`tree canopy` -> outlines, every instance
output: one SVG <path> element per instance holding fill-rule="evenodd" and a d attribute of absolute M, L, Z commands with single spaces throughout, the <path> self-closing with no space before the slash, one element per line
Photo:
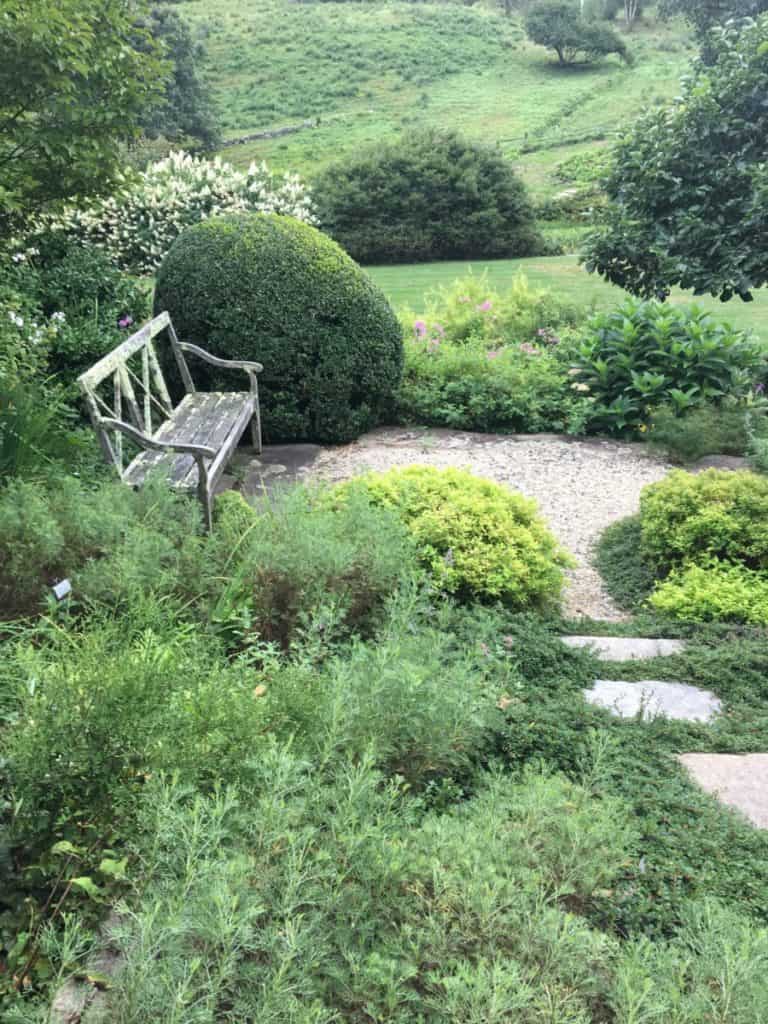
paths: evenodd
<path fill-rule="evenodd" d="M 682 95 L 668 108 L 652 112 L 641 119 L 615 150 L 613 165 L 606 186 L 609 199 L 605 225 L 588 239 L 584 258 L 587 268 L 637 295 L 664 297 L 675 284 L 699 294 L 709 292 L 725 301 L 735 294 L 748 301 L 752 290 L 768 281 L 768 15 L 739 28 L 736 24 L 713 30 L 708 40 L 713 63 L 695 62 L 691 75 L 683 82 Z"/>
<path fill-rule="evenodd" d="M 659 12 L 662 17 L 669 17 L 683 15 L 695 29 L 698 35 L 702 37 L 712 28 L 733 19 L 756 16 L 768 9 L 768 0 L 660 0 Z"/>
<path fill-rule="evenodd" d="M 188 23 L 167 5 L 160 6 L 154 5 L 150 17 L 142 23 L 153 41 L 160 44 L 172 66 L 162 98 L 154 108 L 148 109 L 142 119 L 141 127 L 149 138 L 163 137 L 177 143 L 195 139 L 207 150 L 215 149 L 220 140 L 220 133 L 213 107 L 209 88 L 202 74 L 202 68 L 206 57 L 204 45 L 194 39 Z M 140 37 L 139 48 L 145 49 Z"/>
<path fill-rule="evenodd" d="M 525 21 L 526 33 L 532 42 L 554 50 L 560 64 L 589 63 L 609 54 L 615 53 L 628 60 L 627 47 L 618 34 L 608 25 L 583 17 L 573 0 L 543 0 L 531 9 Z"/>
<path fill-rule="evenodd" d="M 61 199 L 88 194 L 108 186 L 120 168 L 120 142 L 132 136 L 146 107 L 153 105 L 163 86 L 165 68 L 148 33 L 143 42 L 144 53 L 136 50 L 136 15 L 142 4 L 129 0 L 4 0 L 0 17 L 0 227 L 7 231 L 14 221 Z"/>

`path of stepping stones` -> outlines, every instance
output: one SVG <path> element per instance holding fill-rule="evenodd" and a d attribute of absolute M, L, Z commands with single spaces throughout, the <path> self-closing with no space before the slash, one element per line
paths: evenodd
<path fill-rule="evenodd" d="M 621 717 L 640 717 L 646 720 L 659 716 L 680 720 L 709 722 L 721 711 L 721 702 L 713 693 L 685 683 L 653 680 L 631 681 L 599 679 L 583 694 L 589 702 L 602 707 Z M 678 755 L 678 760 L 701 787 L 724 803 L 740 811 L 758 828 L 768 828 L 768 753 L 736 755 L 692 752 Z M 581 636 L 563 636 L 562 641 L 570 646 L 590 648 L 602 662 L 638 660 L 678 653 L 685 649 L 684 641 L 640 638 Z"/>

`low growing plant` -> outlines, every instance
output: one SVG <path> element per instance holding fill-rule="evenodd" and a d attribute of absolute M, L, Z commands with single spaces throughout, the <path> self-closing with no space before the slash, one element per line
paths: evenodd
<path fill-rule="evenodd" d="M 670 406 L 662 406 L 652 412 L 649 418 L 646 436 L 650 444 L 678 462 L 693 462 L 708 455 L 721 454 L 740 456 L 745 454 L 750 444 L 750 437 L 761 439 L 768 431 L 768 423 L 764 409 L 751 407 L 743 402 L 727 403 L 719 405 L 707 404 L 692 408 L 680 415 Z"/>
<path fill-rule="evenodd" d="M 731 472 L 712 469 L 696 475 L 675 471 L 663 480 L 644 488 L 641 497 L 642 553 L 659 576 L 673 568 L 714 558 L 726 562 L 738 563 L 755 570 L 768 569 L 768 479 L 746 471 Z"/>
<path fill-rule="evenodd" d="M 588 323 L 574 359 L 574 387 L 584 388 L 595 400 L 593 428 L 621 432 L 635 431 L 646 427 L 652 411 L 662 405 L 669 405 L 678 416 L 706 402 L 718 404 L 727 398 L 737 399 L 751 394 L 755 384 L 760 384 L 766 372 L 765 354 L 756 339 L 741 334 L 697 307 L 678 307 L 652 301 L 642 302 L 629 298 L 622 306 L 611 312 L 596 314 Z"/>
<path fill-rule="evenodd" d="M 489 349 L 487 340 L 481 337 L 455 342 L 443 340 L 436 331 L 432 336 L 407 338 L 405 342 L 405 367 L 398 397 L 398 417 L 405 422 L 491 432 L 522 432 L 555 431 L 578 433 L 582 430 L 584 401 L 571 390 L 562 364 L 546 342 L 503 345 Z"/>
<path fill-rule="evenodd" d="M 649 605 L 661 614 L 687 622 L 732 622 L 763 626 L 768 625 L 768 574 L 751 570 L 740 564 L 713 561 L 705 564 L 690 564 L 672 572 L 664 581 L 658 584 L 649 598 Z"/>
<path fill-rule="evenodd" d="M 537 514 L 535 502 L 496 484 L 455 468 L 440 470 L 424 466 L 413 466 L 380 474 L 372 473 L 336 488 L 335 497 L 342 502 L 361 492 L 374 504 L 394 511 L 404 522 L 415 541 L 419 559 L 441 591 L 469 598 L 499 600 L 514 608 L 543 607 L 557 603 L 563 584 L 563 568 L 571 564 L 570 557 L 562 550 Z"/>

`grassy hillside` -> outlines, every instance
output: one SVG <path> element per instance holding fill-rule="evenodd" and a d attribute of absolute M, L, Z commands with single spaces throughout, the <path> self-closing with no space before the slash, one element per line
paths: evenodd
<path fill-rule="evenodd" d="M 528 44 L 519 22 L 488 9 L 457 4 L 414 4 L 296 3 L 289 0 L 194 0 L 178 7 L 205 41 L 210 55 L 210 75 L 226 139 L 313 118 L 320 123 L 296 134 L 225 149 L 225 155 L 239 165 L 263 158 L 276 168 L 296 169 L 310 175 L 343 153 L 370 142 L 394 136 L 406 126 L 428 124 L 460 129 L 470 137 L 498 144 L 506 155 L 515 159 L 537 198 L 565 187 L 552 176 L 556 165 L 574 153 L 609 139 L 644 109 L 673 95 L 691 52 L 681 27 L 648 23 L 632 33 L 629 41 L 637 62 L 629 68 L 612 58 L 591 69 L 559 69 L 545 50 Z"/>
<path fill-rule="evenodd" d="M 484 274 L 495 288 L 503 289 L 516 274 L 524 274 L 532 285 L 550 288 L 564 298 L 602 308 L 614 306 L 627 295 L 622 290 L 585 271 L 573 256 L 501 260 L 470 264 L 454 262 L 367 268 L 369 273 L 396 307 L 409 307 L 416 312 L 423 311 L 425 294 L 432 288 L 449 284 L 457 278 L 471 272 L 477 275 Z M 670 298 L 673 303 L 695 302 L 741 329 L 751 329 L 761 336 L 765 336 L 765 325 L 768 318 L 768 290 L 764 289 L 755 293 L 755 300 L 749 304 L 737 299 L 724 303 L 709 296 L 695 297 L 676 289 Z"/>

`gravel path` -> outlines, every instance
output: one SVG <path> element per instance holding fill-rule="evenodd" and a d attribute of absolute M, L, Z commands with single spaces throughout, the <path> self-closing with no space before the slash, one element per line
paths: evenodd
<path fill-rule="evenodd" d="M 537 500 L 542 514 L 559 540 L 575 557 L 578 567 L 570 572 L 564 600 L 564 612 L 571 617 L 587 616 L 598 619 L 621 620 L 626 617 L 607 596 L 598 573 L 589 565 L 593 546 L 605 526 L 638 510 L 640 492 L 645 485 L 663 478 L 672 467 L 648 455 L 643 446 L 598 440 L 579 441 L 554 435 L 486 435 L 437 429 L 419 430 L 388 428 L 369 433 L 351 445 L 322 451 L 309 471 L 311 477 L 332 481 L 343 480 L 370 469 L 380 471 L 412 464 L 426 464 L 442 468 L 456 466 L 515 489 Z"/>

